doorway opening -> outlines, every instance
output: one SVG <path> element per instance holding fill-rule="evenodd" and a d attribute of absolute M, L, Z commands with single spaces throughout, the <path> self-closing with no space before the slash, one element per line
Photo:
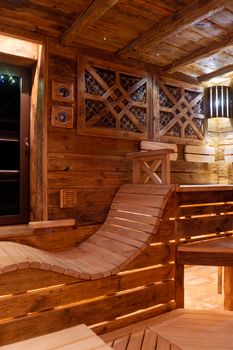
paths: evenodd
<path fill-rule="evenodd" d="M 11 65 L 0 64 L 0 151 L 1 155 L 0 160 L 0 223 L 2 225 L 27 223 L 29 220 L 29 129 L 30 107 L 30 70 L 25 68 Z"/>
<path fill-rule="evenodd" d="M 29 41 L 26 39 L 13 37 L 0 33 L 0 78 L 2 75 L 2 85 L 0 81 L 0 150 L 1 154 L 0 165 L 0 226 L 22 224 L 32 221 L 38 221 L 47 220 L 47 116 L 48 66 L 47 68 L 48 56 L 47 43 L 35 40 Z"/>

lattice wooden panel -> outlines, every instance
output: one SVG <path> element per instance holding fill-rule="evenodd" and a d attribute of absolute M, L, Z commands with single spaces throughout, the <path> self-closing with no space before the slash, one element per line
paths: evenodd
<path fill-rule="evenodd" d="M 180 138 L 186 140 L 204 140 L 204 123 L 203 100 L 203 92 L 199 91 L 192 91 L 192 90 L 159 82 L 159 103 L 160 107 L 159 128 L 159 133 L 161 138 L 165 137 Z"/>
<path fill-rule="evenodd" d="M 94 64 L 85 63 L 81 72 L 84 92 L 79 91 L 83 107 L 79 115 L 79 119 L 78 132 L 97 135 L 123 137 L 129 137 L 139 139 L 146 139 L 149 119 L 148 94 L 148 79 L 147 74 L 137 73 L 129 71 L 129 73 L 123 72 L 115 69 L 100 67 Z"/>

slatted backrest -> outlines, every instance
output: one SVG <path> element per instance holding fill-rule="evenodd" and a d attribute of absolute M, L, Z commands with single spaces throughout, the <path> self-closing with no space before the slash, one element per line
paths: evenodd
<path fill-rule="evenodd" d="M 174 151 L 174 153 L 171 153 L 170 156 L 170 160 L 175 161 L 177 160 L 178 154 L 177 144 L 166 143 L 147 141 L 141 141 L 140 145 L 140 149 L 143 150 L 149 150 L 153 151 L 155 150 L 170 149 Z"/>
<path fill-rule="evenodd" d="M 125 258 L 118 266 L 119 270 L 141 253 L 151 241 L 156 233 L 164 209 L 170 195 L 176 188 L 172 185 L 135 184 L 137 185 L 128 184 L 121 187 L 117 193 L 111 205 L 109 213 L 104 223 L 99 230 L 88 239 L 87 242 L 98 247 L 101 247 Z M 115 259 L 120 257 L 113 256 L 111 262 L 116 263 Z M 82 248 L 82 243 L 80 247 Z"/>
<path fill-rule="evenodd" d="M 198 162 L 205 163 L 203 162 L 210 163 L 215 161 L 215 149 L 214 147 L 202 146 L 196 146 L 186 145 L 185 148 L 184 156 L 186 161 L 191 162 Z"/>

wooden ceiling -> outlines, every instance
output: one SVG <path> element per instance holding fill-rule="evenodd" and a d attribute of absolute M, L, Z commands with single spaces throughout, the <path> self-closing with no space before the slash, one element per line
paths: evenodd
<path fill-rule="evenodd" d="M 152 64 L 159 70 L 168 74 L 180 72 L 195 78 L 200 82 L 207 81 L 211 78 L 228 76 L 233 79 L 233 0 L 203 0 L 197 1 L 185 0 L 67 0 L 0 0 L 0 31 L 28 37 L 49 37 L 63 45 L 82 49 L 89 48 L 94 51 L 107 52 L 123 59 L 132 59 Z"/>

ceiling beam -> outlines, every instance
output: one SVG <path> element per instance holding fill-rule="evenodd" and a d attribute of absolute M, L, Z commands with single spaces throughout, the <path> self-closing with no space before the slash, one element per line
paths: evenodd
<path fill-rule="evenodd" d="M 221 68 L 210 73 L 201 75 L 202 76 L 197 77 L 198 81 L 201 83 L 205 81 L 207 81 L 214 78 L 224 75 L 231 72 L 233 73 L 233 65 L 229 65 Z"/>
<path fill-rule="evenodd" d="M 79 33 L 88 27 L 95 22 L 102 16 L 112 7 L 120 0 L 93 0 L 90 6 L 72 23 L 70 27 L 65 30 L 60 37 L 60 43 L 66 45 L 70 44 L 72 40 L 73 35 Z"/>
<path fill-rule="evenodd" d="M 190 64 L 194 63 L 199 60 L 209 57 L 219 52 L 223 51 L 228 47 L 233 45 L 233 33 L 231 33 L 220 42 L 214 43 L 206 47 L 203 47 L 198 50 L 197 50 L 178 60 L 167 66 L 164 70 L 168 73 L 173 73 Z"/>
<path fill-rule="evenodd" d="M 183 30 L 187 27 L 208 17 L 212 15 L 223 8 L 230 1 L 222 0 L 196 0 L 185 6 L 179 11 L 168 17 L 164 19 L 159 23 L 151 30 L 141 35 L 124 48 L 121 49 L 116 53 L 120 56 L 124 57 L 135 51 L 139 48 L 158 44 L 176 32 Z"/>

